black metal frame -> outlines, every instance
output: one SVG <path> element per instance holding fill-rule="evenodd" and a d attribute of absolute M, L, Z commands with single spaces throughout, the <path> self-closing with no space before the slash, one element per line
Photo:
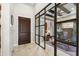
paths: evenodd
<path fill-rule="evenodd" d="M 76 40 L 77 44 L 76 51 L 76 56 L 79 56 L 79 3 L 76 3 L 76 18 L 77 18 L 76 22 L 76 26 L 77 30 L 76 28 L 76 33 L 77 37 L 76 35 L 77 41 Z"/>
<path fill-rule="evenodd" d="M 40 41 L 39 41 L 39 44 L 38 45 L 44 49 L 46 48 L 46 42 L 45 42 L 45 22 L 46 22 L 46 16 L 48 16 L 46 14 L 47 11 L 46 10 L 47 7 L 50 6 L 52 3 L 49 3 L 45 8 L 42 9 L 40 12 L 35 15 L 35 27 L 39 27 L 39 29 L 40 29 L 40 26 L 44 26 L 44 47 L 43 47 L 40 45 Z M 44 25 L 39 25 L 39 26 L 36 26 L 36 18 L 40 18 L 42 15 L 44 15 Z M 55 17 L 54 17 L 55 21 L 54 22 L 55 29 L 54 30 L 56 31 L 56 21 L 58 21 L 56 20 L 57 17 L 56 17 L 57 14 L 56 14 L 56 12 L 54 14 Z M 54 43 L 55 45 L 54 45 L 54 50 L 55 52 L 54 52 L 54 55 L 56 56 L 56 38 L 55 41 L 54 41 L 55 43 Z M 55 7 L 54 11 L 56 11 L 56 7 L 55 6 L 59 5 L 61 3 L 57 4 L 55 3 L 55 6 L 52 6 L 48 11 L 51 9 Z M 37 44 L 36 42 L 36 28 L 35 28 L 35 43 Z M 44 13 L 40 15 L 41 12 L 44 11 Z M 56 37 L 56 32 L 55 33 L 54 39 Z M 39 19 L 39 24 L 40 24 L 40 19 Z M 39 40 L 40 40 L 40 35 L 39 35 Z M 38 17 L 36 17 L 37 15 L 39 15 Z M 39 34 L 40 34 L 40 30 L 39 30 Z"/>
<path fill-rule="evenodd" d="M 76 17 L 75 19 L 72 19 L 61 21 L 56 22 L 59 24 L 60 23 L 64 23 L 69 22 L 76 21 Z"/>
<path fill-rule="evenodd" d="M 39 38 L 38 41 L 39 39 L 39 44 L 38 45 L 44 49 L 46 48 L 45 35 L 45 23 L 46 19 L 45 21 L 46 17 L 46 14 L 45 16 L 46 12 L 46 8 L 50 5 L 52 4 L 50 2 L 48 5 L 43 8 L 40 12 L 35 15 L 35 38 L 35 42 L 37 45 L 36 40 L 36 27 L 39 27 L 39 36 L 38 34 Z M 40 35 L 40 27 L 43 26 L 44 26 L 44 38 L 43 36 L 44 40 L 44 46 L 43 48 L 40 44 L 40 37 L 43 37 L 41 36 Z M 44 14 L 44 25 L 40 25 L 40 17 L 43 16 Z M 36 26 L 36 18 L 39 18 L 39 26 Z M 40 15 L 41 12 L 44 11 L 44 13 Z M 38 14 L 40 16 L 36 17 Z"/>
<path fill-rule="evenodd" d="M 36 19 L 37 19 L 35 15 L 35 43 L 38 44 L 39 46 L 39 40 L 38 43 L 36 41 L 36 36 L 38 36 L 38 41 L 39 39 L 39 30 L 37 35 L 36 33 L 36 28 L 38 27 L 39 29 L 39 24 L 37 27 L 36 24 Z"/>
<path fill-rule="evenodd" d="M 55 2 L 55 11 L 54 22 L 54 56 L 57 56 L 57 7 Z"/>
<path fill-rule="evenodd" d="M 45 28 L 46 16 L 44 16 L 44 50 L 46 48 L 46 44 L 45 37 Z M 46 8 L 44 11 L 46 15 Z"/>
<path fill-rule="evenodd" d="M 76 19 L 67 20 L 65 21 L 57 22 L 57 6 L 58 6 L 62 3 L 58 3 L 56 4 L 55 2 L 55 6 L 51 7 L 49 10 L 53 8 L 55 8 L 55 11 L 54 16 L 55 14 L 54 19 L 54 56 L 57 56 L 57 24 L 60 23 L 69 22 L 77 20 L 76 21 L 76 40 L 77 44 L 76 51 L 76 56 L 79 56 L 79 45 L 78 47 L 79 43 L 78 44 L 79 40 L 79 36 L 78 38 L 79 34 L 79 4 L 77 2 L 76 5 Z M 40 18 L 43 14 L 44 16 L 44 24 L 46 20 L 45 21 L 46 17 L 46 11 L 47 13 L 46 8 L 52 4 L 53 3 L 49 3 L 48 5 L 43 8 L 40 12 L 35 15 L 35 38 L 35 42 L 37 45 L 36 40 L 36 27 L 39 27 L 39 34 L 40 34 L 40 26 L 46 26 L 44 25 L 40 25 Z M 44 47 L 40 46 L 40 35 L 39 36 L 38 34 L 39 40 L 39 44 L 38 45 L 44 49 L 46 48 L 45 36 L 44 38 Z M 39 26 L 36 26 L 36 18 L 39 18 Z M 40 14 L 43 10 L 44 12 L 41 16 Z M 40 16 L 36 17 L 38 14 Z M 45 33 L 43 34 L 45 35 Z M 44 29 L 44 31 L 45 31 L 45 30 Z"/>
<path fill-rule="evenodd" d="M 40 18 L 42 15 L 39 14 L 41 13 L 37 14 L 38 15 L 40 16 L 36 17 L 35 15 L 35 43 L 44 49 L 45 49 L 45 37 L 44 40 L 44 46 L 43 48 L 40 44 L 40 37 L 43 37 L 41 36 L 40 35 L 40 27 L 42 26 L 46 26 L 44 25 L 40 25 Z M 36 25 L 36 19 L 39 18 L 39 25 L 37 26 Z M 36 32 L 36 27 L 37 27 L 39 28 L 38 33 L 37 35 Z M 38 44 L 36 41 L 36 36 L 38 36 Z M 44 34 L 45 34 L 45 33 L 44 32 Z"/>

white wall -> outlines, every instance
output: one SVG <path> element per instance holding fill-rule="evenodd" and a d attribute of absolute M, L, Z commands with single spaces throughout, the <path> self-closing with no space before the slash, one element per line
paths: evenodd
<path fill-rule="evenodd" d="M 11 54 L 11 43 L 12 39 L 11 41 L 10 29 L 11 31 L 10 26 L 11 19 L 10 14 L 10 4 L 6 3 L 2 3 L 4 4 L 1 4 L 2 8 L 1 13 L 1 55 L 6 56 L 12 55 Z"/>
<path fill-rule="evenodd" d="M 34 12 L 35 11 L 33 6 L 25 5 L 27 4 L 23 4 L 17 3 L 19 4 L 15 4 L 11 5 L 12 8 L 11 9 L 12 11 L 11 12 L 13 16 L 14 20 L 13 29 L 13 46 L 17 46 L 18 44 L 18 16 L 29 18 L 31 18 L 31 42 L 34 42 L 34 38 L 35 40 L 34 36 L 35 30 L 34 31 L 35 28 L 34 23 L 35 25 Z"/>
<path fill-rule="evenodd" d="M 35 7 L 35 15 L 37 13 L 45 7 L 48 3 L 37 3 Z"/>

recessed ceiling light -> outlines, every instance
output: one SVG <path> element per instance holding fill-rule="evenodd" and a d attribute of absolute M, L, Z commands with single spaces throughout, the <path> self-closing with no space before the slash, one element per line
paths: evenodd
<path fill-rule="evenodd" d="M 61 14 L 63 12 L 65 12 L 61 10 Z"/>
<path fill-rule="evenodd" d="M 72 12 L 74 9 L 75 8 L 71 8 Z"/>

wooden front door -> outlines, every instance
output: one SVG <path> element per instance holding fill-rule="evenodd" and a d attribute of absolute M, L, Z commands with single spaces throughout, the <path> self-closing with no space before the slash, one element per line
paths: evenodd
<path fill-rule="evenodd" d="M 30 26 L 31 28 L 30 23 L 30 18 L 21 17 L 17 18 L 19 19 L 19 45 L 23 44 L 30 43 L 30 41 L 31 35 L 30 37 L 31 33 L 30 35 L 30 28 L 31 30 Z"/>

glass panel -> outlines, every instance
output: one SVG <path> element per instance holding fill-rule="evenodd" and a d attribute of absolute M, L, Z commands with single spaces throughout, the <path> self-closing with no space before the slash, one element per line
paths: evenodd
<path fill-rule="evenodd" d="M 40 17 L 40 25 L 44 25 L 44 15 Z"/>
<path fill-rule="evenodd" d="M 39 44 L 39 18 L 36 18 L 36 34 L 35 32 L 36 36 L 36 43 Z"/>
<path fill-rule="evenodd" d="M 76 54 L 76 22 L 68 22 L 64 23 L 58 24 L 57 29 L 57 54 L 58 56 L 61 55 L 65 55 L 63 56 L 68 55 L 74 56 L 73 55 L 75 56 Z M 63 54 L 60 54 L 61 53 Z"/>
<path fill-rule="evenodd" d="M 70 3 L 71 4 L 64 3 L 60 5 L 59 5 L 57 9 L 57 22 L 61 22 L 57 24 L 57 55 L 60 56 L 60 55 L 63 56 L 61 55 L 66 56 L 75 56 L 76 54 L 76 22 L 73 20 L 71 19 L 76 19 L 76 6 L 74 4 Z M 71 20 L 73 21 L 68 21 Z M 63 21 L 65 22 L 62 22 Z"/>
<path fill-rule="evenodd" d="M 49 32 L 51 36 L 54 36 L 54 22 L 51 18 L 51 20 L 46 20 L 47 26 L 47 35 Z"/>
<path fill-rule="evenodd" d="M 37 18 L 36 21 L 36 26 L 39 26 L 39 18 Z"/>
<path fill-rule="evenodd" d="M 39 27 L 36 27 L 36 34 L 39 35 Z"/>
<path fill-rule="evenodd" d="M 40 26 L 40 36 L 44 36 L 44 27 L 46 26 Z"/>
<path fill-rule="evenodd" d="M 44 49 L 44 36 L 42 37 L 40 37 L 40 47 L 41 45 Z"/>
<path fill-rule="evenodd" d="M 40 44 L 39 43 L 39 37 L 40 36 L 36 35 L 36 43 Z"/>
<path fill-rule="evenodd" d="M 40 46 L 44 48 L 46 47 L 44 45 L 45 43 L 44 39 L 45 35 L 44 37 L 45 29 L 45 21 L 44 16 L 43 14 L 40 18 Z"/>
<path fill-rule="evenodd" d="M 57 11 L 57 19 L 58 17 L 57 21 L 63 21 L 73 19 L 77 18 L 76 17 L 76 5 L 72 3 L 67 4 L 69 3 L 62 3 L 58 6 Z"/>
<path fill-rule="evenodd" d="M 44 49 L 45 48 L 44 44 L 45 42 L 44 41 L 44 36 L 45 38 L 44 34 L 44 30 L 45 32 L 44 27 L 46 26 L 40 26 L 40 47 L 41 45 Z"/>

